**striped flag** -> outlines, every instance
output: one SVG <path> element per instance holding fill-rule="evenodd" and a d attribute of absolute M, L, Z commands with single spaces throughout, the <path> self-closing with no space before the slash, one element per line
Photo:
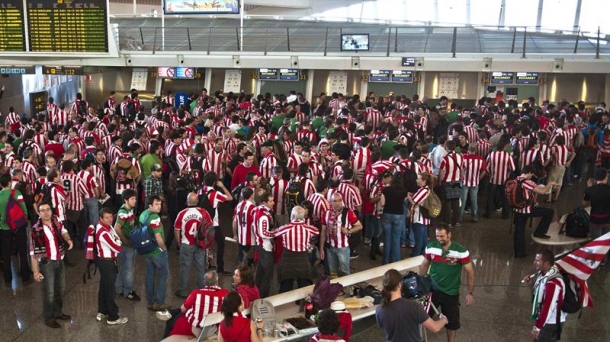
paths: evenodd
<path fill-rule="evenodd" d="M 578 249 L 567 254 L 554 263 L 561 269 L 568 273 L 574 281 L 580 285 L 581 291 L 581 302 L 584 307 L 594 307 L 586 281 L 602 261 L 610 249 L 610 232 L 590 242 Z"/>

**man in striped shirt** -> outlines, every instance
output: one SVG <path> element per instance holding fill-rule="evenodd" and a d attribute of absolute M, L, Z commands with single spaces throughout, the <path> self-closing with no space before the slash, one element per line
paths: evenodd
<path fill-rule="evenodd" d="M 461 184 L 463 177 L 462 165 L 463 163 L 463 157 L 455 152 L 456 144 L 455 140 L 450 140 L 445 143 L 445 147 L 448 153 L 442 159 L 439 168 L 439 177 L 442 193 L 441 200 L 443 201 L 442 212 L 442 217 L 444 222 L 451 222 L 451 226 L 460 226 L 459 219 L 460 211 L 459 204 Z"/>
<path fill-rule="evenodd" d="M 305 223 L 305 209 L 300 206 L 295 206 L 292 210 L 290 223 L 275 230 L 274 234 L 276 238 L 281 238 L 283 243 L 283 250 L 281 259 L 278 266 L 278 279 L 280 283 L 279 293 L 290 291 L 293 289 L 294 283 L 296 280 L 298 289 L 312 284 L 311 275 L 311 268 L 308 257 L 311 239 L 315 236 L 320 235 L 318 229 Z"/>
<path fill-rule="evenodd" d="M 87 217 L 85 211 L 85 194 L 87 191 L 84 181 L 74 173 L 75 165 L 71 160 L 65 160 L 61 167 L 62 172 L 61 177 L 61 181 L 64 189 L 67 194 L 66 209 L 66 224 L 72 232 L 73 235 L 78 237 L 81 239 L 84 237 L 87 226 Z"/>
<path fill-rule="evenodd" d="M 499 196 L 502 208 L 502 217 L 505 219 L 509 217 L 509 208 L 504 194 L 505 192 L 505 184 L 509 178 L 511 172 L 515 171 L 515 167 L 513 159 L 510 154 L 506 151 L 508 143 L 509 142 L 503 139 L 498 142 L 496 150 L 490 153 L 486 160 L 487 168 L 486 170 L 490 177 L 489 182 L 489 188 L 487 198 L 486 213 L 482 216 L 485 218 L 490 218 L 491 214 L 494 210 Z"/>
<path fill-rule="evenodd" d="M 268 181 L 269 188 L 270 193 L 273 198 L 274 203 L 272 207 L 272 211 L 276 221 L 280 225 L 286 224 L 288 220 L 286 205 L 286 190 L 288 189 L 289 181 L 283 179 L 282 176 L 283 171 L 282 166 L 275 166 L 272 173 L 271 177 Z"/>
<path fill-rule="evenodd" d="M 353 170 L 349 168 L 343 170 L 343 179 L 337 188 L 337 192 L 343 196 L 345 207 L 354 212 L 357 217 L 359 216 L 362 211 L 362 198 L 359 189 L 352 183 L 353 175 Z M 355 232 L 350 235 L 349 243 L 350 245 L 350 257 L 355 258 L 359 256 L 355 249 L 360 245 L 362 234 L 359 232 Z"/>
<path fill-rule="evenodd" d="M 82 179 L 85 184 L 85 204 L 87 208 L 88 219 L 90 224 L 95 224 L 95 222 L 99 221 L 99 207 L 100 189 L 99 184 L 97 178 L 93 173 L 93 161 L 89 159 L 84 159 L 81 163 L 81 170 L 78 174 L 78 177 Z"/>
<path fill-rule="evenodd" d="M 270 295 L 271 282 L 269 280 L 273 278 L 274 268 L 275 244 L 274 238 L 275 238 L 274 232 L 276 225 L 272 211 L 274 200 L 272 195 L 268 193 L 263 193 L 259 198 L 260 205 L 254 209 L 255 234 L 257 241 L 256 249 L 259 255 L 259 259 L 255 277 L 256 285 L 259 289 L 260 297 L 264 298 Z"/>
<path fill-rule="evenodd" d="M 119 317 L 119 310 L 115 300 L 116 295 L 115 288 L 115 283 L 117 276 L 117 268 L 116 259 L 122 248 L 122 243 L 120 238 L 112 228 L 112 224 L 114 216 L 110 208 L 104 207 L 101 211 L 101 217 L 98 223 L 94 227 L 93 225 L 88 229 L 95 232 L 95 241 L 97 249 L 97 257 L 96 264 L 100 272 L 100 282 L 98 296 L 98 312 L 96 318 L 97 322 L 107 317 L 107 325 L 114 325 L 127 323 L 127 317 Z"/>
<path fill-rule="evenodd" d="M 555 145 L 551 146 L 551 153 L 553 164 L 549 172 L 548 181 L 557 184 L 553 188 L 552 193 L 547 202 L 557 201 L 558 199 L 562 184 L 563 184 L 564 174 L 572 161 L 573 161 L 576 155 L 575 153 L 569 153 L 568 147 L 566 145 L 566 140 L 564 136 L 557 136 L 555 140 Z"/>
<path fill-rule="evenodd" d="M 246 257 L 248 265 L 252 265 L 254 252 L 252 247 L 256 245 L 256 241 L 254 237 L 254 210 L 256 206 L 254 202 L 254 189 L 246 185 L 241 192 L 242 201 L 238 203 L 234 210 L 232 227 L 233 229 L 233 238 L 238 242 L 238 263 L 243 263 Z"/>
<path fill-rule="evenodd" d="M 262 159 L 259 166 L 261 175 L 268 180 L 270 180 L 272 175 L 272 171 L 274 167 L 278 165 L 278 161 L 277 158 L 273 152 L 273 143 L 269 140 L 261 144 L 260 152 Z"/>
<path fill-rule="evenodd" d="M 480 156 L 476 154 L 477 146 L 473 144 L 469 146 L 468 154 L 465 154 L 463 158 L 462 167 L 464 174 L 463 182 L 461 192 L 461 199 L 460 222 L 462 221 L 467 199 L 470 195 L 470 202 L 472 222 L 478 222 L 478 192 L 480 180 L 484 177 L 486 168 L 485 160 Z"/>

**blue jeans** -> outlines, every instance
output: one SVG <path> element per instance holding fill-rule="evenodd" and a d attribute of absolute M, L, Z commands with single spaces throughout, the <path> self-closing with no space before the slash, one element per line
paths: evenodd
<path fill-rule="evenodd" d="M 386 264 L 398 261 L 400 260 L 400 237 L 405 228 L 405 219 L 403 214 L 390 214 L 384 213 L 382 216 L 382 223 L 384 235 L 384 251 L 382 264 Z"/>
<path fill-rule="evenodd" d="M 400 237 L 400 241 L 401 245 L 405 245 L 408 243 L 409 245 L 413 245 L 415 244 L 415 240 L 413 232 L 411 228 L 410 220 L 409 218 L 408 220 L 406 216 L 403 216 L 404 222 L 405 230 L 402 231 Z M 405 213 L 408 213 L 410 204 L 407 200 L 403 205 L 404 207 Z"/>
<path fill-rule="evenodd" d="M 197 273 L 196 281 L 198 289 L 203 288 L 204 275 L 206 271 L 205 265 L 206 257 L 205 250 L 194 245 L 189 245 L 182 243 L 180 249 L 180 284 L 178 290 L 180 294 L 184 296 L 188 295 L 190 291 L 187 292 L 188 282 L 192 263 L 194 260 Z"/>
<path fill-rule="evenodd" d="M 123 245 L 121 251 L 118 256 L 119 262 L 119 273 L 116 279 L 115 286 L 116 294 L 122 294 L 126 296 L 133 291 L 134 287 L 135 259 L 135 252 L 134 248 L 129 246 Z"/>
<path fill-rule="evenodd" d="M 325 259 L 327 260 L 330 271 L 331 276 L 340 275 L 338 276 L 349 275 L 350 273 L 350 248 L 346 247 L 342 248 L 328 247 L 326 251 Z"/>
<path fill-rule="evenodd" d="M 424 225 L 420 223 L 411 223 L 411 227 L 415 237 L 415 246 L 412 251 L 411 256 L 412 257 L 416 256 L 423 255 L 428 242 L 428 226 Z"/>
<path fill-rule="evenodd" d="M 43 313 L 45 322 L 52 320 L 58 315 L 62 314 L 63 302 L 63 296 L 65 289 L 65 268 L 63 260 L 57 261 L 48 260 L 46 263 L 41 262 L 39 263 L 40 271 L 44 278 L 43 285 Z"/>
<path fill-rule="evenodd" d="M 146 267 L 145 284 L 147 301 L 148 305 L 157 304 L 163 304 L 166 297 L 167 284 L 169 272 L 168 265 L 168 255 L 167 251 L 163 251 L 161 254 L 150 257 L 146 256 Z M 155 285 L 155 277 L 158 272 L 158 279 Z"/>
<path fill-rule="evenodd" d="M 89 224 L 91 225 L 95 225 L 98 223 L 99 219 L 99 204 L 98 199 L 94 197 L 95 198 L 86 198 L 85 201 L 85 205 L 87 209 Z"/>
<path fill-rule="evenodd" d="M 365 223 L 367 228 L 366 231 L 365 238 L 371 239 L 372 238 L 379 238 L 382 232 L 382 229 L 380 219 L 374 216 L 376 215 L 373 214 L 366 214 L 365 217 Z"/>
<path fill-rule="evenodd" d="M 478 185 L 471 187 L 462 186 L 461 191 L 461 202 L 460 217 L 460 221 L 462 221 L 468 195 L 470 195 L 471 215 L 473 219 L 478 219 L 478 203 L 477 199 L 479 187 Z"/>

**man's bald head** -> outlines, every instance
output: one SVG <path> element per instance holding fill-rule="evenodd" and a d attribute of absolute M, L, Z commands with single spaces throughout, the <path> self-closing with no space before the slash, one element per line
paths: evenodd
<path fill-rule="evenodd" d="M 187 205 L 190 206 L 196 206 L 198 203 L 198 196 L 196 193 L 192 192 L 188 194 L 187 199 Z"/>

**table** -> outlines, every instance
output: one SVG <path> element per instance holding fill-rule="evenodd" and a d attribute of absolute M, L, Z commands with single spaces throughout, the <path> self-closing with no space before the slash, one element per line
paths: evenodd
<path fill-rule="evenodd" d="M 573 238 L 568 236 L 564 234 L 559 234 L 562 226 L 565 221 L 567 214 L 566 214 L 557 222 L 552 222 L 546 235 L 552 236 L 550 239 L 543 239 L 535 237 L 532 232 L 532 240 L 537 243 L 542 245 L 553 246 L 563 246 L 584 243 L 590 241 L 590 237 L 582 238 Z M 590 212 L 590 207 L 586 207 L 585 210 L 589 215 Z"/>

